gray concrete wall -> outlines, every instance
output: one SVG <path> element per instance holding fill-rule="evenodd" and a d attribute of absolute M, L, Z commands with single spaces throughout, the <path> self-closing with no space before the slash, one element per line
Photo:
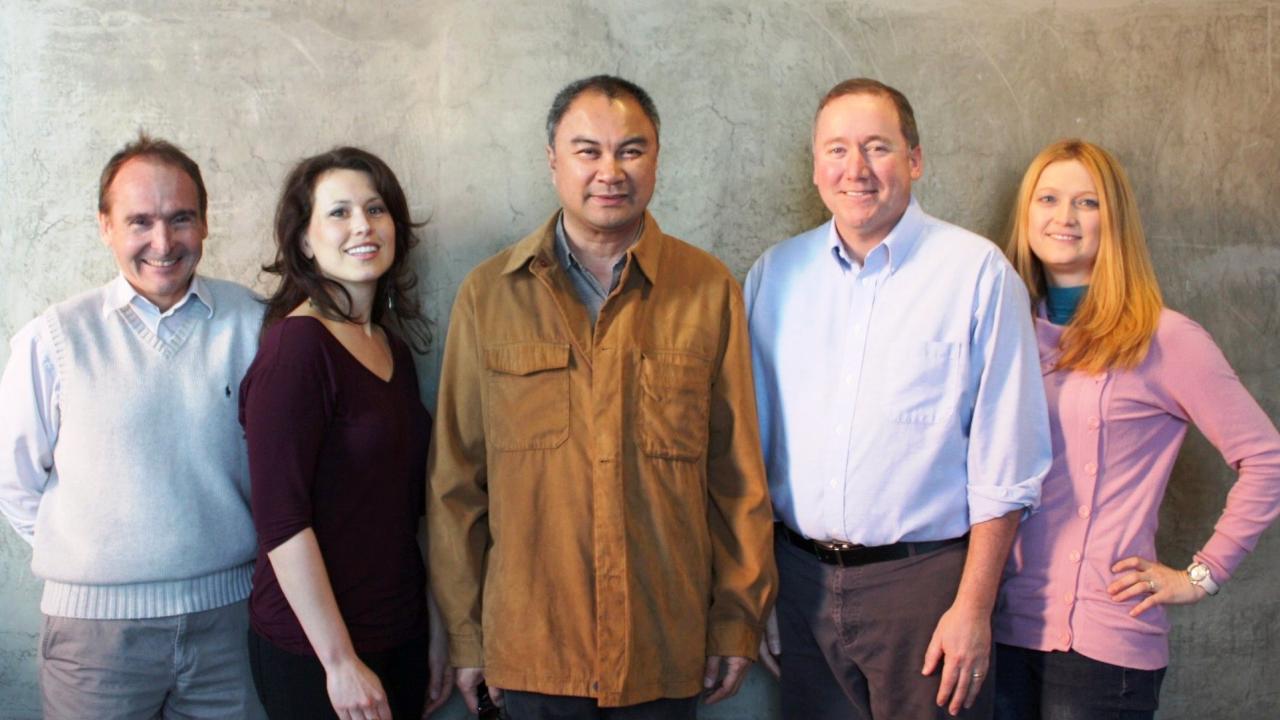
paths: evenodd
<path fill-rule="evenodd" d="M 918 194 L 928 211 L 987 235 L 999 234 L 1020 173 L 1039 146 L 1063 135 L 1081 135 L 1109 147 L 1126 163 L 1135 184 L 1168 303 L 1205 324 L 1273 419 L 1280 415 L 1280 215 L 1274 207 L 1280 195 L 1280 2 L 1150 0 L 853 2 L 688 0 L 339 2 L 250 0 L 0 0 L 0 271 L 0 335 L 6 338 L 51 302 L 107 281 L 115 271 L 93 225 L 96 175 L 104 160 L 140 126 L 177 141 L 202 163 L 210 187 L 211 230 L 203 270 L 265 288 L 256 268 L 269 257 L 269 221 L 279 182 L 292 161 L 340 142 L 360 144 L 382 155 L 399 172 L 417 216 L 432 219 L 416 257 L 426 306 L 442 334 L 456 285 L 476 262 L 526 233 L 556 207 L 543 154 L 542 118 L 555 89 L 575 77 L 606 70 L 633 78 L 650 89 L 665 119 L 659 187 L 652 210 L 666 229 L 718 254 L 740 277 L 763 248 L 825 219 L 810 178 L 807 136 L 813 107 L 824 89 L 846 76 L 872 74 L 904 90 L 917 107 L 927 165 Z M 1272 532 L 1218 598 L 1173 613 L 1173 664 L 1164 687 L 1162 718 L 1252 718 L 1280 716 L 1280 696 L 1270 661 L 1280 633 L 1280 542 Z M 0 546 L 0 718 L 34 718 L 39 714 L 35 677 L 39 583 L 30 576 L 28 547 L 4 529 Z M 1203 437 L 1191 435 L 1162 512 L 1161 555 L 1171 564 L 1183 564 L 1210 532 L 1234 475 Z M 775 718 L 777 694 L 757 675 L 739 699 L 705 715 L 720 718 Z M 434 400 L 439 354 L 419 360 L 428 400 Z"/>

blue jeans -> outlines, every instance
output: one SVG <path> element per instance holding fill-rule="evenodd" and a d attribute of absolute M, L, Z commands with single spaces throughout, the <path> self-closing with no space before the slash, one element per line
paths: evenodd
<path fill-rule="evenodd" d="M 1137 670 L 1093 660 L 1075 652 L 1039 651 L 1001 644 L 996 644 L 995 720 L 1151 720 L 1158 705 L 1158 698 L 1165 670 Z"/>

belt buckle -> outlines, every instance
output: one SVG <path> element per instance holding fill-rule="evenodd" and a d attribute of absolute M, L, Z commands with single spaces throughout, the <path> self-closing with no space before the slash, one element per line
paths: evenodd
<path fill-rule="evenodd" d="M 835 564 L 841 567 L 845 567 L 845 563 L 843 553 L 858 547 L 858 545 L 846 542 L 818 541 L 813 541 L 815 546 L 826 553 L 829 557 L 833 559 Z"/>

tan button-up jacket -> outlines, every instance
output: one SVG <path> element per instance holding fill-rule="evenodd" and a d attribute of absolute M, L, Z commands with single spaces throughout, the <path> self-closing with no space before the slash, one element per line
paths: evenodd
<path fill-rule="evenodd" d="M 429 525 L 432 586 L 449 626 L 452 664 L 484 667 L 489 683 L 500 688 L 597 698 L 603 706 L 629 705 L 661 697 L 686 697 L 698 694 L 706 655 L 754 657 L 776 584 L 769 499 L 760 450 L 744 308 L 739 285 L 723 265 L 709 254 L 662 233 L 651 215 L 594 327 L 553 252 L 556 215 L 536 232 L 478 266 L 460 286 L 448 331 L 429 471 Z"/>

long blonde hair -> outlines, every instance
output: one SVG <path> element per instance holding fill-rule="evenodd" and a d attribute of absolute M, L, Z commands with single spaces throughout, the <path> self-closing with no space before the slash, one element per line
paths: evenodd
<path fill-rule="evenodd" d="M 1066 139 L 1047 146 L 1032 160 L 1021 182 L 1008 233 L 1005 253 L 1027 286 L 1034 307 L 1047 296 L 1045 269 L 1031 250 L 1028 229 L 1028 212 L 1040 175 L 1050 163 L 1078 160 L 1090 175 L 1098 191 L 1100 210 L 1100 245 L 1087 291 L 1061 338 L 1058 368 L 1098 373 L 1110 368 L 1133 368 L 1144 360 L 1157 326 L 1163 301 L 1152 265 L 1131 184 L 1119 162 L 1107 150 L 1081 139 Z"/>

